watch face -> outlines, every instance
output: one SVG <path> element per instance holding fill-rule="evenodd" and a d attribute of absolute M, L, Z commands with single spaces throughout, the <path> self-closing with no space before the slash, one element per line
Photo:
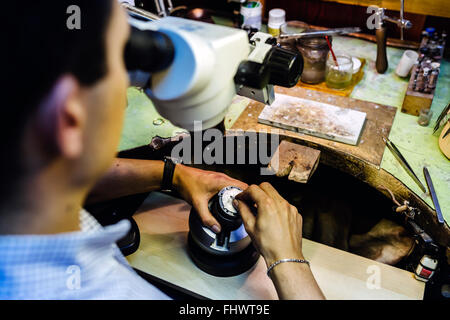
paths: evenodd
<path fill-rule="evenodd" d="M 237 217 L 238 213 L 237 209 L 233 206 L 233 201 L 236 195 L 242 192 L 242 189 L 233 186 L 229 186 L 221 190 L 218 195 L 220 207 L 226 214 L 232 217 Z"/>

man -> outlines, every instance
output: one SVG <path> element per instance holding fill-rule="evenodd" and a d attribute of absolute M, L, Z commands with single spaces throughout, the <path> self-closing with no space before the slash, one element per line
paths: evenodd
<path fill-rule="evenodd" d="M 1 157 L 0 250 L 0 299 L 166 299 L 165 295 L 138 276 L 127 263 L 114 243 L 126 234 L 130 226 L 127 221 L 103 228 L 81 207 L 93 187 L 91 198 L 97 200 L 160 189 L 164 163 L 158 161 L 118 160 L 111 166 L 116 153 L 126 102 L 127 74 L 123 59 L 123 52 L 129 33 L 126 15 L 115 0 L 61 0 L 57 1 L 29 1 L 7 4 L 4 10 L 9 16 L 2 20 L 2 29 L 8 42 L 7 58 L 3 60 L 3 75 L 9 82 L 4 91 L 4 110 L 2 120 L 2 146 L 6 153 Z M 198 210 L 204 223 L 217 233 L 221 228 L 208 210 L 207 201 L 224 186 L 235 185 L 245 189 L 236 202 L 244 220 L 247 230 L 269 266 L 284 258 L 304 259 L 301 252 L 301 216 L 268 184 L 250 187 L 225 175 L 176 165 L 172 183 L 175 189 Z M 323 298 L 308 266 L 303 263 L 284 263 L 273 267 L 271 275 L 281 298 Z M 79 29 L 67 28 L 67 7 L 77 5 L 81 14 L 81 25 Z M 250 211 L 251 204 L 259 207 L 256 218 Z"/>

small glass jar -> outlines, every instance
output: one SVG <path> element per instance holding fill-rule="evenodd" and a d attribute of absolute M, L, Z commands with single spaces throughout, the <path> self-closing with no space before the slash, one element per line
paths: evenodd
<path fill-rule="evenodd" d="M 325 78 L 326 84 L 329 88 L 338 89 L 345 89 L 351 84 L 353 72 L 353 64 L 352 57 L 346 54 L 342 53 L 335 53 L 337 62 L 337 66 L 336 64 L 331 53 L 330 53 L 327 60 L 326 65 L 326 74 Z"/>
<path fill-rule="evenodd" d="M 310 84 L 316 84 L 324 81 L 325 79 L 326 64 L 329 48 L 326 39 L 323 37 L 315 37 L 309 38 L 299 38 L 297 41 L 297 47 L 303 56 L 304 64 L 303 72 L 301 77 L 301 81 Z M 331 37 L 329 37 L 330 42 L 331 41 Z"/>
<path fill-rule="evenodd" d="M 298 53 L 299 51 L 296 45 L 296 39 L 288 38 L 278 38 L 278 41 L 277 41 L 281 48 L 282 48 Z"/>
<path fill-rule="evenodd" d="M 431 118 L 433 114 L 430 108 L 424 108 L 420 110 L 420 111 L 418 119 L 418 124 L 422 126 L 428 126 L 430 122 Z"/>

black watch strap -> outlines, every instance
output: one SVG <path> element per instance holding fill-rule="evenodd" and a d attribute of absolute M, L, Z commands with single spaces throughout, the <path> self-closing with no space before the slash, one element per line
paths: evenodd
<path fill-rule="evenodd" d="M 161 186 L 161 190 L 164 191 L 172 191 L 173 189 L 173 184 L 172 186 L 173 179 L 176 163 L 172 158 L 168 157 L 164 157 L 163 162 L 164 160 L 164 165 L 163 176 Z"/>

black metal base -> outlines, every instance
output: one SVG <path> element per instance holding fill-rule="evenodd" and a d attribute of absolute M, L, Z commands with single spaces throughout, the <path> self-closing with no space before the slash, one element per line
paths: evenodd
<path fill-rule="evenodd" d="M 215 276 L 224 277 L 236 276 L 249 270 L 255 265 L 260 256 L 251 243 L 250 245 L 242 251 L 230 256 L 216 256 L 209 254 L 202 250 L 200 248 L 193 239 L 189 231 L 188 238 L 188 252 L 195 265 L 205 272 Z"/>
<path fill-rule="evenodd" d="M 106 226 L 114 224 L 121 220 L 126 219 L 130 221 L 131 227 L 127 235 L 120 239 L 116 242 L 123 255 L 126 256 L 133 253 L 138 249 L 140 242 L 140 232 L 135 220 L 131 217 L 141 205 L 149 193 L 145 193 L 143 194 L 138 194 L 124 197 L 100 203 L 94 205 L 86 206 L 86 210 L 103 226 Z"/>

